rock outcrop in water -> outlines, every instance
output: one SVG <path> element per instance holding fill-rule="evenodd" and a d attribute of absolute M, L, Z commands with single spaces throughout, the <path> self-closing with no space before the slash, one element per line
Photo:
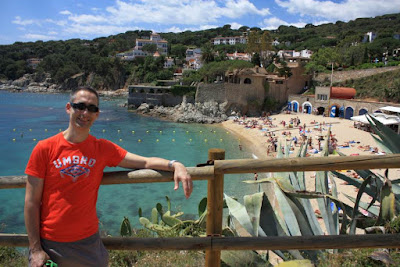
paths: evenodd
<path fill-rule="evenodd" d="M 152 106 L 146 103 L 144 103 L 135 110 L 136 113 L 156 117 L 162 118 L 176 122 L 185 123 L 205 123 L 209 124 L 214 123 L 218 123 L 227 120 L 226 109 L 226 103 L 219 104 L 213 101 L 208 102 L 191 104 L 183 102 L 183 103 L 174 107 Z"/>

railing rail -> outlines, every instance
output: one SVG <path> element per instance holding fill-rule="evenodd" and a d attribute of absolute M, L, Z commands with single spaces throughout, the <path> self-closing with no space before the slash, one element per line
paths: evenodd
<path fill-rule="evenodd" d="M 189 167 L 188 171 L 193 180 L 208 180 L 207 225 L 206 230 L 208 237 L 198 238 L 126 238 L 112 237 L 102 238 L 107 249 L 145 250 L 206 250 L 206 266 L 220 266 L 220 250 L 275 250 L 304 249 L 311 250 L 315 249 L 362 248 L 366 247 L 381 248 L 400 248 L 400 235 L 396 234 L 378 235 L 355 235 L 321 236 L 271 237 L 221 237 L 222 227 L 222 214 L 224 179 L 224 174 L 301 171 L 322 171 L 352 169 L 360 170 L 365 169 L 400 168 L 400 154 L 395 154 L 379 156 L 360 156 L 297 158 L 271 159 L 265 160 L 242 159 L 236 160 L 224 160 L 226 151 L 219 149 L 209 149 L 209 159 L 215 164 L 202 167 Z M 105 172 L 101 185 L 134 183 L 173 182 L 173 173 L 150 170 L 137 170 L 134 171 Z M 0 246 L 28 246 L 27 235 L 0 234 Z M 21 188 L 25 187 L 26 176 L 2 176 L 0 180 L 0 189 Z"/>

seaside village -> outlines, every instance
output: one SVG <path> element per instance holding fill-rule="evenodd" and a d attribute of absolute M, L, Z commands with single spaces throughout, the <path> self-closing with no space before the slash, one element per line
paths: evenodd
<path fill-rule="evenodd" d="M 171 107 L 183 103 L 205 103 L 211 101 L 225 104 L 227 112 L 233 122 L 244 129 L 258 131 L 258 135 L 264 138 L 265 145 L 260 156 L 273 156 L 279 149 L 283 149 L 285 142 L 290 142 L 290 153 L 294 152 L 303 144 L 307 144 L 307 155 L 311 156 L 322 151 L 328 130 L 330 130 L 329 147 L 330 152 L 336 150 L 348 155 L 371 154 L 384 154 L 373 141 L 358 140 L 359 132 L 349 134 L 350 129 L 367 132 L 371 131 L 366 114 L 372 114 L 380 121 L 400 134 L 400 105 L 391 103 L 367 101 L 355 99 L 356 89 L 352 88 L 328 86 L 316 86 L 314 94 L 310 94 L 308 90 L 311 82 L 311 75 L 306 75 L 304 66 L 310 59 L 313 52 L 309 50 L 296 51 L 292 50 L 280 50 L 276 54 L 290 70 L 290 75 L 284 75 L 268 71 L 261 66 L 252 68 L 228 71 L 213 83 L 194 84 L 197 88 L 195 97 L 181 97 L 170 94 L 171 86 L 179 82 L 184 69 L 198 70 L 202 65 L 201 57 L 202 53 L 200 47 L 186 50 L 186 62 L 183 69 L 178 69 L 175 74 L 176 79 L 171 81 L 160 81 L 161 86 L 155 86 L 139 84 L 129 86 L 128 106 L 136 108 L 144 103 L 155 106 Z M 131 51 L 116 55 L 124 60 L 130 60 L 148 55 L 141 49 L 147 44 L 156 44 L 159 49 L 152 56 L 167 55 L 167 41 L 162 39 L 159 34 L 153 33 L 149 39 L 137 39 L 135 48 Z M 246 43 L 247 39 L 245 35 L 230 37 L 218 37 L 210 40 L 212 45 Z M 265 98 L 271 99 L 281 107 L 279 115 L 264 112 L 260 114 L 259 108 Z M 230 60 L 251 60 L 251 54 L 234 52 L 226 55 Z M 166 57 L 165 68 L 174 64 L 174 59 Z M 371 33 L 366 33 L 366 40 L 373 41 Z M 274 63 L 278 67 L 282 67 L 283 63 Z M 271 45 L 280 44 L 276 39 Z M 244 135 L 240 131 L 236 134 Z M 246 133 L 244 137 L 250 135 Z"/>

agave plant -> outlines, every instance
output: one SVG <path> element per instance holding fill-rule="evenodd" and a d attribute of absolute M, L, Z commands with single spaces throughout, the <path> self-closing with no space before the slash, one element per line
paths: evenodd
<path fill-rule="evenodd" d="M 274 174 L 272 178 L 266 178 L 255 181 L 244 181 L 247 183 L 256 183 L 263 184 L 267 183 L 267 190 L 250 195 L 244 196 L 244 205 L 226 195 L 225 197 L 229 212 L 250 235 L 255 236 L 290 236 L 313 235 L 323 235 L 324 232 L 312 207 L 311 199 L 316 199 L 327 232 L 332 235 L 345 234 L 347 225 L 346 214 L 349 208 L 338 199 L 336 187 L 334 180 L 329 177 L 329 173 L 325 171 L 320 171 L 316 173 L 315 182 L 315 192 L 310 192 L 306 187 L 304 172 L 287 172 Z M 288 251 L 273 251 L 284 260 L 288 260 L 287 253 L 297 260 L 301 260 L 305 257 L 314 261 L 320 256 L 322 251 L 305 251 L 292 250 Z M 289 157 L 290 143 L 285 145 L 285 156 L 279 148 L 277 158 Z M 321 156 L 328 156 L 328 143 L 330 135 L 330 130 L 327 135 L 323 151 Z M 301 157 L 306 157 L 306 149 L 303 145 L 296 156 Z M 340 216 L 337 206 L 343 211 L 342 220 L 340 220 Z"/>
<path fill-rule="evenodd" d="M 355 170 L 361 180 L 346 176 L 338 172 L 331 172 L 337 177 L 345 181 L 349 184 L 359 188 L 358 193 L 356 198 L 346 195 L 355 205 L 352 214 L 352 221 L 349 233 L 354 235 L 356 226 L 366 229 L 366 232 L 375 232 L 378 230 L 383 233 L 385 228 L 379 227 L 395 220 L 400 211 L 400 187 L 398 184 L 400 180 L 390 180 L 388 176 L 389 171 L 387 169 L 384 176 L 378 173 L 375 173 L 369 170 Z M 367 115 L 367 118 L 376 136 L 372 136 L 383 151 L 387 153 L 400 153 L 400 136 L 391 129 L 380 122 L 372 116 Z M 361 201 L 361 196 L 365 193 L 371 197 L 370 203 Z M 368 212 L 368 216 L 357 212 L 359 206 Z"/>

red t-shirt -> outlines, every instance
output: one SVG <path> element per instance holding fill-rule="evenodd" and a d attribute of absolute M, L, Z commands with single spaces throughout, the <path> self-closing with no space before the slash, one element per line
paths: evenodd
<path fill-rule="evenodd" d="M 96 206 L 98 191 L 105 166 L 114 167 L 118 165 L 128 152 L 110 141 L 98 139 L 91 135 L 83 142 L 76 144 L 69 143 L 64 137 L 62 132 L 50 138 L 39 142 L 33 150 L 25 171 L 26 175 L 30 175 L 44 180 L 41 208 L 40 229 L 41 238 L 59 242 L 71 242 L 83 239 L 92 235 L 98 231 L 98 220 L 96 212 Z"/>

